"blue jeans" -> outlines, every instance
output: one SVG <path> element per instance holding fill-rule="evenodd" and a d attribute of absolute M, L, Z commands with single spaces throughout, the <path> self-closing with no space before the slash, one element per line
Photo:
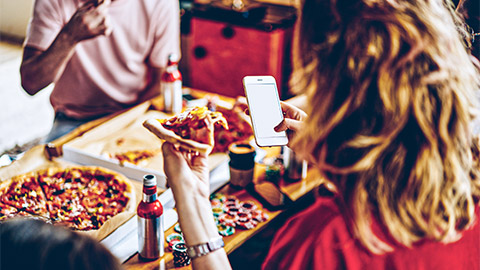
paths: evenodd
<path fill-rule="evenodd" d="M 94 118 L 84 119 L 77 119 L 66 116 L 63 112 L 56 112 L 54 122 L 52 128 L 49 133 L 46 137 L 45 142 L 46 143 L 50 142 L 72 131 L 76 128 L 88 122 L 99 118 L 104 115 Z"/>

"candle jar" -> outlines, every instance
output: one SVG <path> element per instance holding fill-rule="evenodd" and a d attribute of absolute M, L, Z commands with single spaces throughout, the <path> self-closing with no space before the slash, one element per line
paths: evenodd
<path fill-rule="evenodd" d="M 244 142 L 245 143 L 240 143 L 232 144 L 229 148 L 229 154 L 230 160 L 229 164 L 230 172 L 230 182 L 232 186 L 243 188 L 247 186 L 253 180 L 254 170 L 254 160 L 256 152 L 254 147 L 248 143 Z"/>

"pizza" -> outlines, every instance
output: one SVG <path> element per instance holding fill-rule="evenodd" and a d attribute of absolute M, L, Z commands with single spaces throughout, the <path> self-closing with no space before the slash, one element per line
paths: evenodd
<path fill-rule="evenodd" d="M 118 160 L 122 165 L 126 163 L 130 163 L 136 165 L 140 164 L 141 162 L 149 159 L 153 157 L 158 154 L 159 151 L 143 150 L 132 150 L 130 151 L 123 152 L 121 153 L 109 154 L 109 157 Z"/>
<path fill-rule="evenodd" d="M 193 107 L 169 119 L 148 119 L 143 124 L 145 127 L 161 139 L 176 144 L 185 149 L 208 154 L 212 151 L 215 142 L 214 137 L 214 133 L 215 127 L 220 127 L 224 129 L 228 129 L 228 124 L 226 120 L 220 112 L 213 112 L 207 109 L 207 107 Z"/>
<path fill-rule="evenodd" d="M 111 159 L 117 160 L 120 165 L 125 165 L 123 164 L 128 163 L 142 167 L 149 163 L 152 158 L 158 156 L 161 152 L 161 144 L 153 145 L 142 138 L 137 136 L 138 132 L 133 136 L 124 136 L 117 138 L 114 140 L 109 140 L 104 146 L 102 150 L 101 155 Z M 146 134 L 150 136 L 152 134 Z"/>
<path fill-rule="evenodd" d="M 247 141 L 251 139 L 253 135 L 252 127 L 249 121 L 247 116 L 244 112 L 245 108 L 242 104 L 237 102 L 232 109 L 228 109 L 224 107 L 219 106 L 215 106 L 216 111 L 221 113 L 225 117 L 228 124 L 229 129 L 228 130 L 217 127 L 215 127 L 214 137 L 215 141 L 214 147 L 212 152 L 227 152 L 230 145 L 236 142 Z"/>
<path fill-rule="evenodd" d="M 77 167 L 61 168 L 54 167 L 33 172 L 14 177 L 1 183 L 0 188 L 0 220 L 21 216 L 40 218 L 55 224 L 67 226 L 75 230 L 87 231 L 99 229 L 107 220 L 122 212 L 135 211 L 134 191 L 128 179 L 121 174 L 99 167 Z"/>

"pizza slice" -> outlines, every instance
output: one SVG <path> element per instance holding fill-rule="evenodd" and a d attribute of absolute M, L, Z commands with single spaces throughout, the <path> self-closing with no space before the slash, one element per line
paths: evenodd
<path fill-rule="evenodd" d="M 31 219 L 35 219 L 44 221 L 45 222 L 50 224 L 51 223 L 50 219 L 44 216 L 37 216 L 24 211 L 22 211 L 14 207 L 4 203 L 0 201 L 0 222 L 7 219 L 19 217 Z"/>
<path fill-rule="evenodd" d="M 85 208 L 88 213 L 92 225 L 99 227 L 110 218 L 124 211 L 135 211 L 134 201 L 130 199 L 133 197 L 133 189 L 129 182 L 124 179 L 117 174 L 111 173 L 105 169 L 97 169 L 91 182 L 89 182 L 88 187 L 82 191 L 81 205 Z"/>
<path fill-rule="evenodd" d="M 120 153 L 110 154 L 110 157 L 116 159 L 121 163 L 119 164 L 129 163 L 133 164 L 138 165 L 140 162 L 155 156 L 160 151 L 140 150 L 131 150 L 133 151 L 129 151 Z"/>
<path fill-rule="evenodd" d="M 207 109 L 207 107 L 193 107 L 169 119 L 151 119 L 147 120 L 142 124 L 158 137 L 169 142 L 176 144 L 185 149 L 208 154 L 212 151 L 215 142 L 214 139 L 214 135 L 215 125 L 219 125 L 228 130 L 228 124 L 226 120 L 220 112 L 213 112 Z"/>
<path fill-rule="evenodd" d="M 137 130 L 129 129 L 132 131 L 127 131 L 121 136 L 117 137 L 114 139 L 108 139 L 103 146 L 101 153 L 101 155 L 118 161 L 120 165 L 124 165 L 128 163 L 141 167 L 146 167 L 157 158 L 161 153 L 161 144 L 157 141 L 152 142 L 148 140 L 154 135 L 145 130 Z"/>
<path fill-rule="evenodd" d="M 0 184 L 0 199 L 3 203 L 14 207 L 20 211 L 25 211 L 32 214 L 47 218 L 50 217 L 47 207 L 44 194 L 41 187 L 37 181 L 35 173 L 30 173 L 15 177 Z"/>
<path fill-rule="evenodd" d="M 81 190 L 86 189 L 93 176 L 87 171 L 77 168 L 53 168 L 53 167 L 38 172 L 38 180 L 44 192 L 47 202 L 47 207 L 53 222 L 57 224 L 63 224 L 78 230 L 92 229 L 90 226 L 85 226 L 82 221 L 82 217 L 88 214 L 86 210 L 81 203 Z"/>
<path fill-rule="evenodd" d="M 19 212 L 15 207 L 8 205 L 0 201 L 0 221 L 18 216 Z"/>

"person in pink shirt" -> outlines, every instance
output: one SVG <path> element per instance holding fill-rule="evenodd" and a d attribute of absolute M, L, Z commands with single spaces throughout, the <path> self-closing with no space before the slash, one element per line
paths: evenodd
<path fill-rule="evenodd" d="M 36 0 L 33 15 L 28 26 L 20 72 L 23 89 L 32 96 L 50 84 L 55 83 L 50 99 L 56 114 L 54 126 L 47 139 L 47 142 L 66 133 L 82 123 L 132 106 L 154 96 L 159 93 L 160 75 L 167 62 L 169 54 L 180 55 L 179 4 L 177 0 L 104 0 Z"/>

